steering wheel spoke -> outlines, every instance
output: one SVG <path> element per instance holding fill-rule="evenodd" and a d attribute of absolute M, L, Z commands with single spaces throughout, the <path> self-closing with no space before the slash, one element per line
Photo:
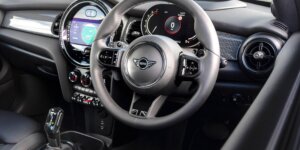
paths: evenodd
<path fill-rule="evenodd" d="M 155 98 L 154 100 L 148 96 L 143 97 L 142 95 L 138 95 L 137 93 L 134 93 L 129 112 L 129 114 L 135 117 L 140 118 L 148 119 L 151 118 L 155 118 L 156 116 L 159 112 L 165 102 L 165 101 L 167 98 L 167 96 L 161 95 Z"/>
<path fill-rule="evenodd" d="M 179 67 L 178 73 L 177 75 L 179 79 L 184 80 L 193 80 L 199 76 L 200 75 L 201 65 L 201 59 L 196 56 L 191 55 L 186 53 L 184 53 L 180 55 L 179 62 Z"/>

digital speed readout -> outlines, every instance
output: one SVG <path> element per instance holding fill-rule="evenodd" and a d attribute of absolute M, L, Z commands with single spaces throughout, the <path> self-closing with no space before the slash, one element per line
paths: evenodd
<path fill-rule="evenodd" d="M 184 11 L 180 8 L 174 5 L 164 4 L 160 4 L 162 5 L 157 5 L 149 9 L 144 15 L 142 21 L 142 29 L 143 35 L 163 35 L 171 38 L 174 40 L 183 47 L 191 47 L 195 46 L 199 44 L 199 42 L 194 31 L 194 22 L 193 17 L 186 12 Z"/>

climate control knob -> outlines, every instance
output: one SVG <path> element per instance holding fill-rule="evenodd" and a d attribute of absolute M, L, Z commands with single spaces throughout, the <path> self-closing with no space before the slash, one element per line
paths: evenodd
<path fill-rule="evenodd" d="M 89 87 L 90 86 L 92 82 L 91 81 L 91 76 L 89 72 L 87 72 L 81 76 L 81 82 L 82 86 L 87 87 Z"/>
<path fill-rule="evenodd" d="M 71 83 L 73 83 L 77 82 L 80 77 L 80 73 L 81 75 L 80 71 L 76 70 L 72 71 L 69 73 L 69 74 L 68 78 Z"/>

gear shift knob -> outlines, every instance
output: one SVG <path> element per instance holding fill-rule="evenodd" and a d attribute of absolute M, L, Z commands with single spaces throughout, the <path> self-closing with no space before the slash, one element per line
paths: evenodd
<path fill-rule="evenodd" d="M 61 147 L 60 133 L 60 129 L 63 117 L 64 112 L 62 109 L 57 107 L 58 108 L 51 108 L 48 113 L 48 114 L 44 127 L 44 129 L 47 135 L 48 143 L 49 141 L 48 146 L 50 147 L 57 148 Z"/>

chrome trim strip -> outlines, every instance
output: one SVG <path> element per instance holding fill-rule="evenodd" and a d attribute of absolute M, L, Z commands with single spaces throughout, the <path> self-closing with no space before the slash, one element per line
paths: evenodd
<path fill-rule="evenodd" d="M 52 26 L 57 16 L 61 14 L 61 12 L 57 11 L 47 11 L 38 10 L 34 11 L 13 11 L 7 12 L 3 23 L 2 26 L 7 28 L 16 29 L 22 31 L 24 31 L 37 34 L 44 35 L 52 37 L 59 37 L 52 33 Z"/>

